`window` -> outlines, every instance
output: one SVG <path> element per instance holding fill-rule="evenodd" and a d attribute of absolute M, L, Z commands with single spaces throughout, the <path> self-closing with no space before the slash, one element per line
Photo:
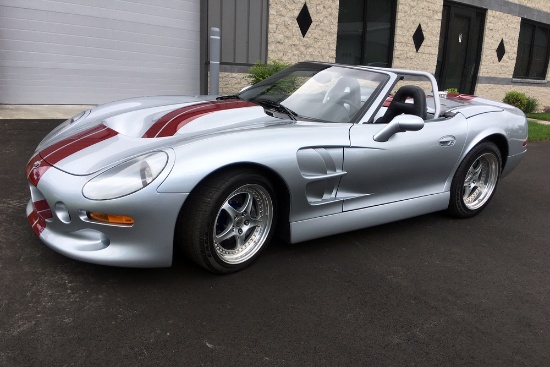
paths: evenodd
<path fill-rule="evenodd" d="M 541 80 L 545 80 L 548 65 L 549 53 L 550 27 L 532 22 L 522 19 L 519 36 L 517 57 L 513 77 L 515 78 L 536 79 Z"/>
<path fill-rule="evenodd" d="M 387 67 L 391 66 L 393 51 L 396 7 L 396 0 L 340 0 L 339 10 L 336 55 L 336 62 L 355 65 L 359 64 L 364 65 Z"/>

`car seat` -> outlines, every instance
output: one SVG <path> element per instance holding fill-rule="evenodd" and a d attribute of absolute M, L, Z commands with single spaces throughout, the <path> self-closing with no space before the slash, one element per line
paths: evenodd
<path fill-rule="evenodd" d="M 376 123 L 388 123 L 396 116 L 403 114 L 407 114 L 419 116 L 425 121 L 427 118 L 427 111 L 426 96 L 424 92 L 420 87 L 412 85 L 405 85 L 398 90 L 389 105 L 385 114 L 376 121 Z M 408 103 L 405 101 L 409 98 L 413 98 L 413 103 Z"/>

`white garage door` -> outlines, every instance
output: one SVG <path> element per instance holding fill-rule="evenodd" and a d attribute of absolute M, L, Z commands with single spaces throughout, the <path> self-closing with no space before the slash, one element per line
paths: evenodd
<path fill-rule="evenodd" d="M 0 0 L 0 103 L 9 104 L 93 104 L 135 96 L 166 94 L 198 94 L 199 85 L 200 0 Z"/>

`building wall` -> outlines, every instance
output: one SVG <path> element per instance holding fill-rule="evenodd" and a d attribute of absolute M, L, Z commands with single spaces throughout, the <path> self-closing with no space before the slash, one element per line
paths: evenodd
<path fill-rule="evenodd" d="M 395 38 L 393 60 L 393 67 L 398 68 L 403 68 L 426 71 L 434 73 L 436 68 L 442 15 L 443 0 L 433 0 L 429 1 L 417 0 L 399 0 L 398 3 L 395 30 Z M 417 53 L 412 38 L 419 24 L 421 25 L 425 39 L 421 47 Z"/>
<path fill-rule="evenodd" d="M 550 1 L 546 0 L 508 0 L 508 1 L 533 8 L 544 11 L 549 12 L 550 12 Z"/>
<path fill-rule="evenodd" d="M 238 73 L 220 72 L 220 77 L 219 90 L 221 95 L 230 95 L 238 93 L 241 89 L 250 84 L 250 83 L 246 77 L 248 75 L 245 73 Z"/>
<path fill-rule="evenodd" d="M 486 15 L 485 28 L 479 72 L 479 77 L 500 77 L 507 78 L 512 76 L 515 66 L 521 18 L 495 11 L 488 10 Z M 504 41 L 505 53 L 500 63 L 497 57 L 496 50 L 502 40 Z"/>
<path fill-rule="evenodd" d="M 0 0 L 0 103 L 11 104 L 91 104 L 137 96 L 161 94 L 195 94 L 199 92 L 200 72 L 199 54 L 200 50 L 200 0 L 159 0 L 154 3 L 145 2 L 64 0 L 60 1 L 36 0 L 29 1 L 15 0 Z"/>
<path fill-rule="evenodd" d="M 493 100 L 502 101 L 506 93 L 512 90 L 525 93 L 529 97 L 535 98 L 538 102 L 540 112 L 545 107 L 550 107 L 550 91 L 548 87 L 542 87 L 535 85 L 528 85 L 524 84 L 510 85 L 486 84 L 479 84 L 476 89 L 476 95 Z"/>
<path fill-rule="evenodd" d="M 304 38 L 302 35 L 296 19 L 302 9 L 305 0 L 269 0 L 268 50 L 268 61 L 280 61 L 290 63 L 308 60 L 334 62 L 336 55 L 336 45 L 338 21 L 338 1 L 318 0 L 307 0 L 307 6 L 312 19 L 312 23 Z M 235 93 L 249 84 L 245 73 L 234 73 L 226 72 L 220 74 L 220 94 L 227 94 Z"/>
<path fill-rule="evenodd" d="M 521 21 L 521 17 L 516 16 L 492 10 L 487 10 L 485 29 L 479 74 L 475 94 L 487 98 L 501 101 L 507 92 L 513 90 L 526 93 L 527 96 L 535 98 L 539 101 L 540 108 L 550 104 L 550 89 L 547 83 L 531 83 L 513 79 L 513 74 L 516 61 L 519 34 Z M 513 2 L 540 8 L 550 8 L 550 1 L 524 0 L 517 0 Z M 500 63 L 496 55 L 496 50 L 501 40 L 504 40 L 506 52 Z M 547 73 L 547 82 L 549 81 L 550 73 Z"/>
<path fill-rule="evenodd" d="M 306 35 L 302 37 L 296 18 L 300 12 L 305 2 L 304 0 L 270 0 L 268 40 L 268 60 L 275 60 L 293 63 L 308 60 L 334 62 L 336 55 L 336 44 L 338 24 L 338 12 L 339 2 L 331 0 L 307 0 L 307 6 L 311 15 L 312 23 Z"/>
<path fill-rule="evenodd" d="M 521 91 L 538 100 L 541 108 L 550 104 L 550 73 L 547 73 L 546 83 L 532 83 L 512 79 L 516 60 L 519 33 L 522 16 L 527 17 L 532 13 L 536 20 L 547 19 L 550 12 L 550 0 L 505 0 L 499 4 L 482 0 L 455 0 L 456 2 L 479 7 L 490 7 L 486 13 L 481 58 L 475 94 L 484 97 L 497 100 L 502 100 L 507 91 L 514 90 Z M 310 60 L 334 62 L 335 57 L 338 22 L 338 11 L 339 1 L 319 0 L 308 0 L 307 3 L 313 22 L 306 36 L 302 37 L 296 18 L 305 2 L 304 0 L 269 0 L 268 59 L 294 63 L 299 61 Z M 398 0 L 395 29 L 393 67 L 427 71 L 432 73 L 436 70 L 442 14 L 444 0 Z M 219 87 L 222 93 L 234 93 L 249 84 L 242 74 L 224 73 Z M 420 23 L 425 38 L 420 50 L 416 51 L 412 37 Z M 496 49 L 503 39 L 506 52 L 502 60 L 498 61 Z"/>

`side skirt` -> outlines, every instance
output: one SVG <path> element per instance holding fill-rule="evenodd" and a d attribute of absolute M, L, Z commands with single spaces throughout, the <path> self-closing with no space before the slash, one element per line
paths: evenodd
<path fill-rule="evenodd" d="M 449 191 L 437 194 L 406 200 L 355 210 L 290 223 L 290 243 L 296 243 L 364 228 L 400 220 L 442 210 L 447 209 L 449 203 L 450 195 Z"/>

